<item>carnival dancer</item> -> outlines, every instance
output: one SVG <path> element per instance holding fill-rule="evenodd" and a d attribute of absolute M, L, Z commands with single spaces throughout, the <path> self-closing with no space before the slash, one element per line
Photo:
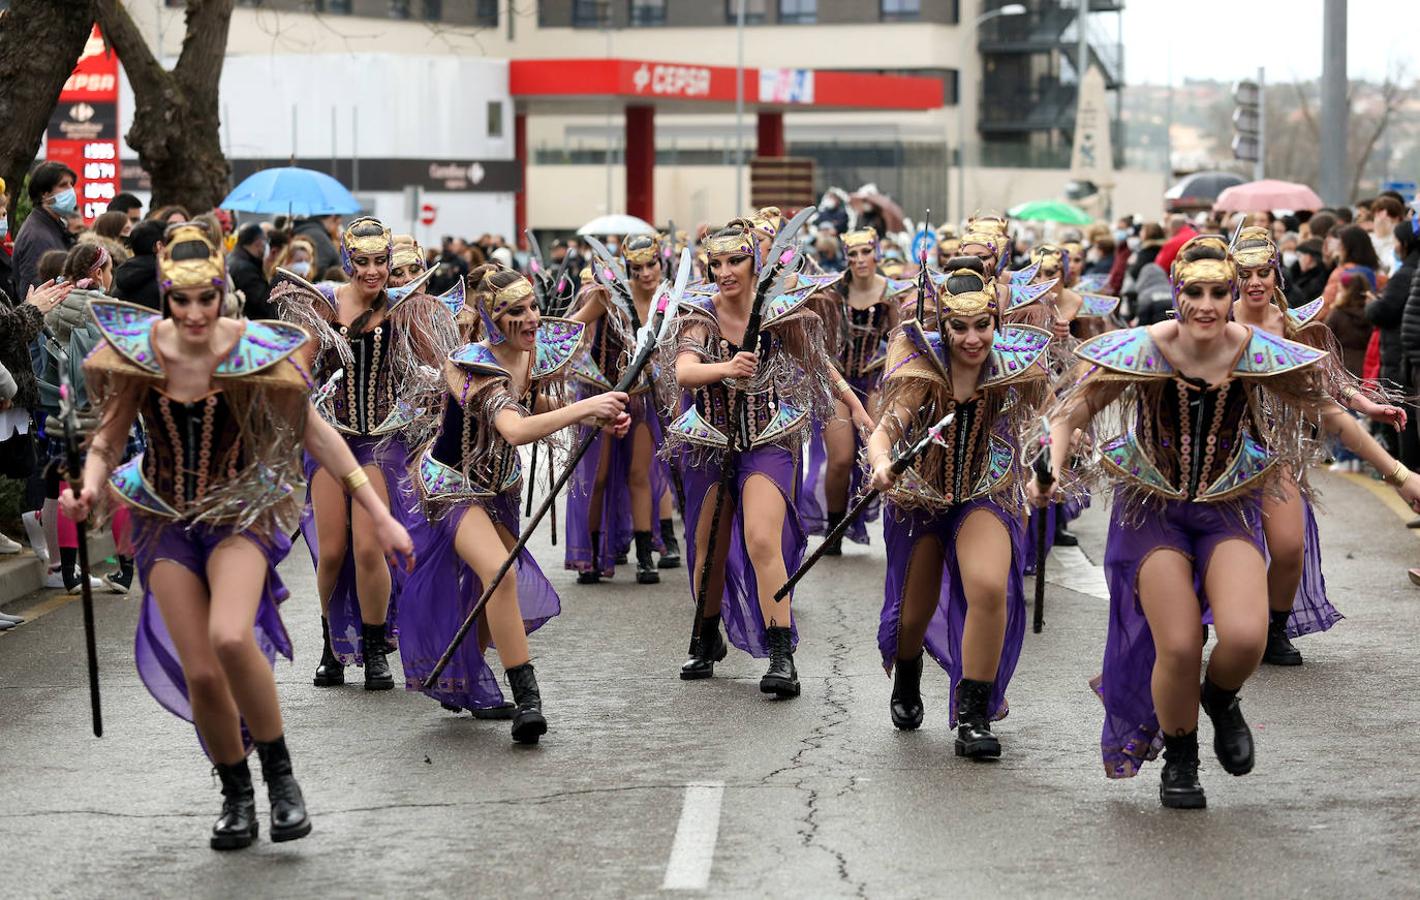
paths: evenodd
<path fill-rule="evenodd" d="M 419 291 L 429 272 L 397 289 L 386 290 L 393 252 L 391 232 L 378 219 L 361 216 L 341 231 L 341 264 L 352 277 L 350 283 L 313 286 L 289 272 L 279 272 L 271 297 L 283 319 L 301 325 L 316 338 L 308 351 L 320 398 L 317 407 L 343 436 L 386 505 L 409 466 L 409 450 L 435 422 L 429 412 L 439 400 L 441 362 L 458 341 L 452 316 L 439 300 Z M 300 526 L 316 567 L 325 643 L 312 683 L 319 687 L 343 685 L 345 665 L 363 665 L 365 690 L 391 690 L 395 683 L 386 658 L 396 635 L 397 603 L 403 580 L 374 545 L 366 511 L 347 502 L 338 482 L 309 455 L 305 461 L 309 501 Z M 401 504 L 392 509 L 406 526 L 414 524 Z"/>
<path fill-rule="evenodd" d="M 1290 638 L 1327 630 L 1343 617 L 1329 602 L 1322 570 L 1319 536 L 1311 498 L 1299 488 L 1297 479 L 1280 479 L 1280 491 L 1263 496 L 1262 505 L 1268 567 L 1267 576 L 1270 619 L 1263 663 L 1286 666 L 1301 665 L 1303 657 Z M 1232 257 L 1237 270 L 1240 294 L 1233 308 L 1234 319 L 1243 324 L 1332 353 L 1322 363 L 1329 395 L 1341 405 L 1399 428 L 1404 428 L 1405 412 L 1391 403 L 1384 388 L 1361 382 L 1340 363 L 1333 334 L 1317 316 L 1325 302 L 1320 298 L 1300 308 L 1290 308 L 1285 296 L 1280 254 L 1266 227 L 1254 226 L 1242 228 L 1232 246 Z"/>
<path fill-rule="evenodd" d="M 675 568 L 681 562 L 671 509 L 672 490 L 669 463 L 657 457 L 664 435 L 651 371 L 630 392 L 631 431 L 621 439 L 600 433 L 578 466 L 568 492 L 565 566 L 578 572 L 578 583 L 589 584 L 614 575 L 618 555 L 635 542 L 637 583 L 652 584 L 660 582 L 658 570 Z M 580 292 L 579 308 L 569 318 L 587 325 L 591 332 L 589 351 L 574 362 L 573 373 L 586 397 L 606 392 L 618 381 L 634 350 L 636 332 L 650 317 L 657 292 L 663 288 L 665 266 L 658 237 L 639 235 L 626 238 L 621 246 L 627 279 L 600 260 L 591 264 L 605 273 L 601 284 L 595 280 Z M 652 521 L 659 518 L 657 532 L 652 532 Z M 661 554 L 659 562 L 652 557 L 653 549 Z"/>
<path fill-rule="evenodd" d="M 1260 494 L 1291 474 L 1312 453 L 1311 428 L 1317 420 L 1351 447 L 1375 442 L 1328 398 L 1319 378 L 1324 352 L 1230 321 L 1237 276 L 1223 239 L 1204 235 L 1185 244 L 1171 270 L 1178 319 L 1102 335 L 1085 342 L 1075 351 L 1085 365 L 1051 414 L 1051 462 L 1056 481 L 1044 491 L 1032 482 L 1033 499 L 1039 504 L 1053 494 L 1069 458 L 1071 437 L 1094 419 L 1126 423 L 1124 432 L 1098 442 L 1098 464 L 1116 489 L 1104 562 L 1111 593 L 1111 615 L 1102 675 L 1094 682 L 1107 710 L 1101 742 L 1107 776 L 1131 777 L 1163 748 L 1160 799 L 1165 807 L 1200 808 L 1207 804 L 1198 776 L 1197 714 L 1200 702 L 1214 725 L 1214 753 L 1229 774 L 1245 775 L 1254 765 L 1254 740 L 1240 709 L 1238 693 L 1262 657 L 1267 635 L 1267 595 Z M 1390 480 L 1411 507 L 1420 509 L 1420 481 L 1391 459 Z M 1199 686 L 1204 612 L 1211 612 L 1217 641 Z"/>
<path fill-rule="evenodd" d="M 296 357 L 308 338 L 300 328 L 285 323 L 232 319 L 220 314 L 227 280 L 221 252 L 200 226 L 185 223 L 169 228 L 159 253 L 159 276 L 168 319 L 146 308 L 116 301 L 95 300 L 89 305 L 104 341 L 85 362 L 88 388 L 102 419 L 90 445 L 80 493 L 64 492 L 65 513 L 81 521 L 98 505 L 106 480 L 117 498 L 131 509 L 138 574 L 145 589 L 135 648 L 139 675 L 160 705 L 192 723 L 221 780 L 224 803 L 210 840 L 214 850 L 249 846 L 259 833 L 247 755 L 255 743 L 271 803 L 271 837 L 276 842 L 304 837 L 312 829 L 300 789 L 293 775 L 272 670 L 276 653 L 292 657 L 291 643 L 276 607 L 289 596 L 277 573 L 300 511 L 300 445 L 326 470 L 335 473 L 363 511 L 377 552 L 412 562 L 412 543 L 337 432 L 311 410 L 310 383 Z M 147 451 L 113 472 L 136 415 L 146 423 Z"/>
<path fill-rule="evenodd" d="M 924 718 L 921 684 L 924 648 L 950 676 L 949 723 L 958 727 L 955 754 L 973 758 L 999 758 L 1000 744 L 989 723 L 1006 715 L 1005 691 L 1021 654 L 1026 620 L 1021 560 L 1026 542 L 1023 520 L 1025 478 L 1019 436 L 1038 408 L 1049 379 L 1041 361 L 1051 339 L 1048 332 L 1027 325 L 1001 325 L 992 282 L 974 270 L 960 269 L 948 273 L 937 295 L 942 332 L 924 330 L 914 318 L 905 322 L 888 350 L 881 419 L 868 444 L 873 488 L 888 492 L 884 515 L 888 563 L 878 640 L 885 668 L 894 678 L 889 715 L 898 729 L 918 729 Z M 893 451 L 910 443 L 948 412 L 955 417 L 918 461 L 899 478 L 893 477 Z"/>
<path fill-rule="evenodd" d="M 869 413 L 876 410 L 889 337 L 898 326 L 900 307 L 915 297 L 914 282 L 887 278 L 879 273 L 880 245 L 877 233 L 871 228 L 847 232 L 842 239 L 849 271 L 847 280 L 839 282 L 833 295 L 840 307 L 836 317 L 843 333 L 837 343 L 837 366 Z M 841 521 L 851 499 L 862 491 L 864 474 L 858 463 L 863 443 L 845 405 L 840 404 L 831 419 L 821 424 L 823 453 L 817 456 L 811 443 L 805 480 L 798 501 L 800 515 L 808 534 L 827 534 Z M 878 503 L 870 503 L 861 517 L 847 528 L 846 537 L 858 544 L 869 543 L 867 524 L 878 518 Z M 825 555 L 841 556 L 841 541 L 835 540 L 825 551 Z"/>
<path fill-rule="evenodd" d="M 407 285 L 425 272 L 427 267 L 423 249 L 413 236 L 405 234 L 392 235 L 390 266 L 390 272 L 386 284 L 386 288 L 398 288 Z"/>
<path fill-rule="evenodd" d="M 412 475 L 419 505 L 431 526 L 420 530 L 419 563 L 402 596 L 400 650 L 408 690 L 418 691 L 490 579 L 517 541 L 522 479 L 517 447 L 550 437 L 580 422 L 600 422 L 620 438 L 631 426 L 624 393 L 604 392 L 564 406 L 564 379 L 575 356 L 581 351 L 585 325 L 565 319 L 540 317 L 531 284 L 518 273 L 487 264 L 469 273 L 470 300 L 481 327 L 482 340 L 463 344 L 450 354 L 442 370 L 445 395 L 438 433 L 418 454 Z M 526 636 L 560 612 L 560 599 L 527 549 L 493 593 L 478 624 L 478 640 L 463 642 L 428 694 L 450 710 L 468 709 L 480 718 L 499 718 L 493 711 L 504 710 L 512 720 L 512 738 L 519 743 L 534 743 L 548 730 Z M 489 644 L 495 646 L 514 696 L 509 707 L 483 654 Z"/>
<path fill-rule="evenodd" d="M 802 558 L 806 539 L 792 500 L 804 431 L 812 415 L 827 417 L 834 394 L 847 404 L 860 428 L 872 424 L 848 383 L 835 375 L 823 350 L 821 323 L 805 306 L 811 294 L 822 289 L 825 276 L 799 276 L 800 286 L 771 298 L 757 291 L 761 255 L 751 221 L 740 219 L 715 232 L 703 242 L 716 292 L 686 297 L 661 347 L 675 363 L 662 371 L 680 395 L 680 415 L 667 430 L 665 454 L 679 461 L 686 494 L 686 521 L 695 536 L 687 548 L 692 594 L 696 594 L 705 570 L 703 616 L 694 655 L 680 668 L 682 680 L 707 679 L 728 650 L 719 629 L 722 614 L 731 643 L 754 656 L 771 660 L 759 689 L 780 697 L 798 696 L 799 684 L 792 655 L 796 638 L 789 600 L 776 604 L 773 593 Z M 750 347 L 742 346 L 752 319 L 761 326 Z M 712 565 L 702 564 L 713 542 Z"/>

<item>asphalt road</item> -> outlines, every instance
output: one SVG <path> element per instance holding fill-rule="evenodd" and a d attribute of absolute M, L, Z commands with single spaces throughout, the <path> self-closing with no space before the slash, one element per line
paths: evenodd
<path fill-rule="evenodd" d="M 1259 744 L 1257 770 L 1232 779 L 1208 756 L 1202 772 L 1210 809 L 1194 813 L 1162 810 L 1156 801 L 1158 763 L 1130 781 L 1105 780 L 1097 749 L 1102 710 L 1086 684 L 1102 658 L 1107 604 L 1094 594 L 1106 520 L 1097 508 L 1078 524 L 1084 551 L 1071 568 L 1052 570 L 1046 632 L 1031 635 L 1010 692 L 1011 715 L 996 727 L 1005 749 L 999 764 L 973 763 L 953 757 L 943 673 L 928 667 L 928 721 L 919 733 L 898 733 L 888 722 L 889 690 L 874 644 L 881 596 L 882 541 L 824 562 L 799 590 L 801 699 L 774 703 L 756 690 L 763 663 L 733 651 L 712 682 L 683 683 L 675 677 L 687 640 L 691 605 L 682 568 L 655 587 L 637 587 L 629 569 L 608 585 L 577 587 L 543 531 L 533 546 L 563 593 L 564 613 L 532 641 L 551 731 L 535 749 L 512 745 L 505 724 L 452 716 L 418 694 L 367 694 L 357 685 L 319 691 L 309 681 L 321 647 L 309 557 L 297 546 L 282 571 L 294 594 L 283 610 L 298 656 L 276 669 L 294 761 L 316 828 L 306 840 L 276 846 L 265 839 L 248 851 L 218 855 L 205 842 L 221 798 L 191 729 L 159 708 L 137 679 L 130 656 L 138 597 L 98 599 L 106 736 L 90 735 L 79 605 L 67 602 L 0 638 L 0 896 L 453 896 L 491 895 L 648 896 L 676 886 L 717 896 L 869 897 L 1150 895 L 1156 897 L 1416 896 L 1420 887 L 1420 756 L 1413 752 L 1420 712 L 1420 592 L 1403 575 L 1420 548 L 1397 514 L 1358 480 L 1321 475 L 1327 506 L 1321 525 L 1330 595 L 1348 617 L 1329 634 L 1301 639 L 1302 669 L 1264 669 L 1241 695 Z M 29 597 L 5 610 L 33 609 L 44 597 Z"/>

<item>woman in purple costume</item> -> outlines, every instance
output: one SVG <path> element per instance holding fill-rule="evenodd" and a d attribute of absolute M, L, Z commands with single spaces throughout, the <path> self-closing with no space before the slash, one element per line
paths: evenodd
<path fill-rule="evenodd" d="M 745 395 L 750 434 L 748 448 L 736 451 L 735 476 L 723 504 L 706 593 L 700 653 L 685 662 L 679 676 L 687 681 L 708 678 L 728 650 L 719 629 L 722 613 L 731 643 L 754 656 L 771 660 L 760 690 L 781 697 L 798 696 L 799 685 L 793 660 L 794 632 L 789 601 L 775 602 L 774 593 L 801 560 L 806 541 L 793 502 L 804 430 L 813 415 L 826 416 L 835 394 L 847 404 L 860 428 L 871 424 L 850 386 L 839 377 L 834 386 L 831 364 L 824 352 L 820 319 L 804 306 L 819 284 L 812 281 L 765 302 L 756 347 L 740 347 L 754 303 L 760 253 L 751 222 L 740 219 L 703 241 L 716 291 L 684 302 L 661 349 L 675 363 L 662 371 L 681 395 L 681 415 L 667 428 L 666 453 L 677 458 L 684 478 L 687 526 L 694 522 L 695 538 L 688 548 L 692 597 L 709 542 L 716 494 L 720 489 L 738 397 Z"/>
<path fill-rule="evenodd" d="M 1293 477 L 1280 480 L 1281 491 L 1263 497 L 1263 525 L 1268 561 L 1267 575 L 1270 621 L 1262 663 L 1286 666 L 1302 665 L 1302 655 L 1291 642 L 1292 637 L 1327 630 L 1343 617 L 1328 601 L 1321 567 L 1319 538 L 1312 502 Z M 1266 227 L 1244 227 L 1231 248 L 1241 292 L 1233 308 L 1234 319 L 1243 324 L 1333 353 L 1322 364 L 1329 395 L 1340 404 L 1375 419 L 1403 429 L 1406 415 L 1380 387 L 1362 382 L 1340 364 L 1334 334 L 1317 316 L 1323 304 L 1320 299 L 1297 309 L 1290 308 L 1283 290 L 1280 254 Z"/>
<path fill-rule="evenodd" d="M 889 348 L 884 378 L 882 418 L 868 445 L 873 487 L 887 493 L 885 531 L 888 559 L 879 641 L 885 669 L 895 677 L 889 711 L 894 726 L 908 731 L 920 727 L 924 717 L 921 687 L 923 646 L 950 676 L 949 723 L 958 726 L 955 754 L 972 758 L 999 758 L 1000 744 L 989 723 L 1006 715 L 1005 693 L 1022 649 L 1026 614 L 1022 581 L 1024 485 L 1019 436 L 1044 396 L 1048 375 L 1043 363 L 1050 333 L 1027 325 L 998 326 L 997 296 L 990 280 L 966 268 L 948 272 L 938 295 L 938 318 L 943 332 L 925 331 L 914 318 L 905 322 Z M 923 432 L 950 412 L 955 417 L 923 455 L 898 479 L 892 475 L 893 449 L 918 441 Z"/>
<path fill-rule="evenodd" d="M 409 448 L 423 441 L 434 420 L 425 412 L 434 407 L 440 394 L 439 366 L 458 341 L 452 315 L 440 300 L 419 290 L 432 273 L 425 272 L 398 288 L 387 288 L 394 253 L 391 231 L 377 219 L 362 216 L 341 231 L 341 263 L 352 279 L 347 284 L 312 286 L 290 273 L 281 272 L 271 294 L 285 320 L 301 325 L 316 337 L 309 359 L 318 388 L 317 409 L 341 432 L 387 506 L 409 466 Z M 386 658 L 397 633 L 396 617 L 403 576 L 386 561 L 372 541 L 365 511 L 348 503 L 337 482 L 308 455 L 304 464 L 309 481 L 308 510 L 300 526 L 316 567 L 324 640 L 323 653 L 312 683 L 319 687 L 343 685 L 346 664 L 364 665 L 364 688 L 368 691 L 392 689 L 395 683 Z M 393 504 L 393 513 L 408 527 L 415 525 L 403 504 Z"/>
<path fill-rule="evenodd" d="M 1131 777 L 1163 748 L 1160 801 L 1169 808 L 1201 808 L 1207 804 L 1199 779 L 1197 720 L 1200 703 L 1214 725 L 1214 753 L 1229 774 L 1246 775 L 1254 764 L 1253 738 L 1240 710 L 1237 693 L 1259 664 L 1267 639 L 1267 580 L 1261 518 L 1262 493 L 1300 469 L 1312 452 L 1314 422 L 1358 448 L 1370 437 L 1329 399 L 1322 383 L 1324 352 L 1229 320 L 1238 280 L 1226 243 L 1215 235 L 1194 238 L 1181 249 L 1171 271 L 1178 319 L 1103 335 L 1084 342 L 1075 352 L 1082 361 L 1079 378 L 1062 396 L 1051 417 L 1052 469 L 1059 485 L 1074 433 L 1098 417 L 1125 429 L 1095 442 L 1102 471 L 1116 487 L 1104 562 L 1111 593 L 1110 623 L 1102 674 L 1095 684 L 1107 711 L 1101 742 L 1107 776 Z M 1420 481 L 1398 464 L 1386 470 L 1405 501 L 1420 510 Z M 1205 613 L 1211 613 L 1217 640 L 1199 687 Z M 1032 485 L 1033 500 L 1043 502 L 1055 492 Z"/>
<path fill-rule="evenodd" d="M 438 433 L 418 455 L 412 475 L 419 502 L 430 526 L 416 530 L 420 564 L 408 581 L 402 598 L 400 651 L 408 690 L 420 691 L 444 650 L 517 540 L 522 480 L 517 447 L 547 438 L 578 423 L 601 421 L 619 437 L 631 427 L 624 393 L 607 392 L 564 406 L 561 381 L 579 350 L 585 326 L 565 319 L 540 318 L 530 282 L 517 273 L 487 264 L 469 274 L 469 300 L 485 338 L 459 346 L 446 360 L 441 373 L 444 395 Z M 469 709 L 479 718 L 511 718 L 513 740 L 534 744 L 547 729 L 526 636 L 560 612 L 559 597 L 525 548 L 512 571 L 497 585 L 478 622 L 477 636 L 463 642 L 428 694 L 452 711 Z M 513 704 L 507 704 L 483 653 L 495 645 L 513 694 Z"/>
<path fill-rule="evenodd" d="M 158 257 L 160 283 L 169 319 L 132 304 L 95 300 L 89 308 L 105 339 L 84 363 L 88 388 L 102 419 L 89 448 L 79 496 L 66 489 L 62 499 L 66 515 L 82 522 L 96 505 L 107 480 L 115 496 L 131 508 L 137 570 L 145 590 L 135 647 L 138 674 L 161 705 L 192 723 L 221 780 L 224 804 L 209 841 L 214 850 L 247 847 L 258 834 L 253 785 L 246 755 L 255 743 L 271 803 L 271 837 L 278 842 L 308 835 L 311 826 L 287 750 L 272 669 L 277 652 L 290 659 L 293 650 L 276 607 L 288 594 L 275 569 L 288 551 L 300 504 L 301 471 L 297 450 L 302 445 L 329 470 L 338 473 L 367 516 L 379 552 L 412 560 L 412 540 L 390 513 L 338 433 L 310 409 L 310 381 L 296 360 L 308 336 L 292 324 L 226 318 L 220 314 L 227 282 L 222 254 L 201 226 L 184 223 L 169 228 Z M 118 467 L 130 426 L 141 414 L 148 440 L 146 451 Z"/>
<path fill-rule="evenodd" d="M 886 278 L 878 272 L 880 257 L 878 235 L 872 227 L 844 234 L 843 240 L 850 276 L 838 285 L 835 296 L 842 308 L 838 317 L 844 333 L 838 345 L 838 367 L 867 411 L 876 411 L 889 338 L 898 325 L 900 308 L 915 296 L 913 282 Z M 825 454 L 820 472 L 812 457 L 799 507 L 809 534 L 827 534 L 842 520 L 850 500 L 863 490 L 864 473 L 858 462 L 862 443 L 845 404 L 838 404 L 833 416 L 822 425 Z M 850 525 L 845 536 L 859 544 L 869 543 L 867 524 L 878 518 L 878 505 L 872 502 L 858 520 Z M 825 550 L 825 555 L 841 555 L 840 541 L 836 541 Z"/>
<path fill-rule="evenodd" d="M 578 583 L 591 584 L 614 575 L 617 558 L 634 540 L 637 562 L 636 581 L 641 584 L 659 583 L 658 570 L 679 567 L 679 547 L 673 527 L 669 464 L 656 456 L 663 441 L 663 429 L 651 369 L 629 392 L 630 433 L 619 440 L 600 433 L 579 465 L 569 487 L 567 505 L 566 568 L 578 571 Z M 627 238 L 622 244 L 626 278 L 597 261 L 593 263 L 604 277 L 582 289 L 580 307 L 569 317 L 592 329 L 589 352 L 579 357 L 573 368 L 584 396 L 605 392 L 618 382 L 636 344 L 637 331 L 652 316 L 655 299 L 665 280 L 661 242 L 654 236 L 639 235 Z M 659 562 L 652 557 L 653 548 L 661 552 Z M 657 517 L 659 528 L 653 535 L 652 523 Z"/>

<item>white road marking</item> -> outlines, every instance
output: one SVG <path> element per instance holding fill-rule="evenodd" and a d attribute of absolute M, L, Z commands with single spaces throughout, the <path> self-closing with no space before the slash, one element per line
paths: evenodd
<path fill-rule="evenodd" d="M 708 886 L 718 835 L 721 805 L 724 789 L 724 782 L 700 782 L 687 784 L 680 818 L 662 885 L 662 890 L 704 890 Z"/>
<path fill-rule="evenodd" d="M 1109 600 L 1108 586 L 1102 567 L 1093 564 L 1079 547 L 1063 547 L 1057 546 L 1052 548 L 1047 559 L 1047 583 L 1104 600 Z"/>

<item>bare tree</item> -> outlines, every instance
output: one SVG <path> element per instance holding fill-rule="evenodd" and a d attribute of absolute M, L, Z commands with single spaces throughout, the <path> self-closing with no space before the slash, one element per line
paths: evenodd
<path fill-rule="evenodd" d="M 94 20 L 94 0 L 12 0 L 7 11 L 0 13 L 0 123 L 0 171 L 12 191 L 19 191 L 31 163 L 37 154 L 47 125 L 66 81 L 83 50 Z"/>
<path fill-rule="evenodd" d="M 227 193 L 231 168 L 220 146 L 219 87 L 234 0 L 188 0 L 185 17 L 186 31 L 178 59 L 171 71 L 161 67 L 121 0 L 97 0 L 98 17 L 104 34 L 119 55 L 136 98 L 133 126 L 125 137 L 151 178 L 154 207 L 178 202 L 194 212 L 211 209 Z"/>

